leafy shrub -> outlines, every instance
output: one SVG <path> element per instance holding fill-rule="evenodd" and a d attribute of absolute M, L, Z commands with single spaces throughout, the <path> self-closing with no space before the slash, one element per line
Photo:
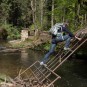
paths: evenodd
<path fill-rule="evenodd" d="M 0 30 L 0 39 L 5 40 L 7 39 L 8 34 L 6 29 L 2 28 Z"/>
<path fill-rule="evenodd" d="M 11 39 L 16 39 L 20 38 L 20 29 L 19 29 L 16 27 L 10 24 L 8 24 L 0 26 L 5 29 L 7 31 L 8 35 L 8 37 L 6 38 Z"/>

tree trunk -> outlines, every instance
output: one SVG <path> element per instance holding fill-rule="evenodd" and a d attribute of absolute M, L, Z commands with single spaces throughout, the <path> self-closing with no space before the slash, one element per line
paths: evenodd
<path fill-rule="evenodd" d="M 87 15 L 85 13 L 85 25 L 87 20 Z"/>
<path fill-rule="evenodd" d="M 34 10 L 34 2 L 35 1 L 31 0 L 31 4 L 32 12 L 33 19 L 33 23 L 35 23 L 35 19 Z"/>
<path fill-rule="evenodd" d="M 82 15 L 81 23 L 81 27 L 83 27 L 84 21 L 84 16 Z"/>
<path fill-rule="evenodd" d="M 63 11 L 63 18 L 62 22 L 66 21 L 65 20 L 65 12 L 66 8 L 64 6 Z"/>
<path fill-rule="evenodd" d="M 78 17 L 79 16 L 80 10 L 80 4 L 78 2 L 77 13 Z"/>
<path fill-rule="evenodd" d="M 37 31 L 36 19 L 36 7 L 37 9 L 36 5 L 37 7 L 36 0 L 31 0 L 31 5 L 32 11 L 33 21 L 35 33 L 34 35 L 36 38 L 38 31 L 37 33 L 38 29 Z"/>
<path fill-rule="evenodd" d="M 43 25 L 43 0 L 41 0 L 41 7 L 40 5 L 41 9 L 41 28 Z"/>
<path fill-rule="evenodd" d="M 51 21 L 51 28 L 54 24 L 54 0 L 52 0 L 52 10 Z"/>

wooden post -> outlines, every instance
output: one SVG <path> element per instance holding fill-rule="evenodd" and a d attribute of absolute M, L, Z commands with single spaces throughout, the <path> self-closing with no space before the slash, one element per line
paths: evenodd
<path fill-rule="evenodd" d="M 21 41 L 25 41 L 28 37 L 28 30 L 25 30 L 25 29 L 21 31 Z"/>

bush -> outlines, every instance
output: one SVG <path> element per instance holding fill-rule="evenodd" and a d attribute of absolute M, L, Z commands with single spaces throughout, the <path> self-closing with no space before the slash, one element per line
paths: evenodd
<path fill-rule="evenodd" d="M 6 29 L 2 28 L 0 30 L 0 39 L 3 40 L 7 40 L 7 38 L 8 34 Z"/>
<path fill-rule="evenodd" d="M 11 39 L 9 40 L 14 39 L 19 39 L 20 37 L 20 29 L 19 29 L 16 27 L 10 24 L 5 24 L 7 25 L 1 25 L 1 27 L 7 31 L 8 35 L 7 39 Z"/>

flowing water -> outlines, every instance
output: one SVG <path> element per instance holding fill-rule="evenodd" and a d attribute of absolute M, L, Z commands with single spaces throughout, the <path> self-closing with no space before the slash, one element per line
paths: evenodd
<path fill-rule="evenodd" d="M 73 60 L 68 60 L 59 68 L 57 72 L 62 78 L 55 83 L 56 87 L 87 87 L 87 60 L 75 59 L 71 59 Z M 0 73 L 2 73 L 8 75 L 12 77 L 16 77 L 18 74 L 20 69 L 23 67 L 27 68 L 29 66 L 37 60 L 41 60 L 42 56 L 43 58 L 43 53 L 42 53 L 39 51 L 30 50 L 26 49 L 28 50 L 22 50 L 21 52 L 15 53 L 17 52 L 13 53 L 0 53 Z"/>

